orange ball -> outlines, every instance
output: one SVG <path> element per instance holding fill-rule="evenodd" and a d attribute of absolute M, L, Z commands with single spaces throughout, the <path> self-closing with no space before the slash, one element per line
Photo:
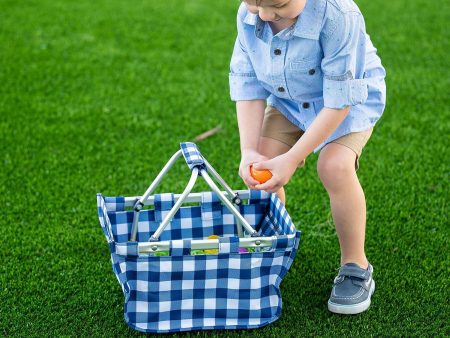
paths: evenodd
<path fill-rule="evenodd" d="M 250 167 L 250 173 L 253 178 L 261 183 L 265 183 L 267 181 L 271 178 L 272 178 L 272 174 L 270 170 L 265 169 L 261 170 L 254 169 L 252 165 Z"/>

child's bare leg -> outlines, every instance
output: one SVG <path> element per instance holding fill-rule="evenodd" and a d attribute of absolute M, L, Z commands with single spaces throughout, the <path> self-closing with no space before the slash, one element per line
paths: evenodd
<path fill-rule="evenodd" d="M 366 258 L 364 249 L 366 216 L 366 211 L 365 196 L 356 174 L 355 167 L 356 154 L 349 148 L 340 144 L 330 143 L 322 149 L 319 158 L 317 167 L 319 176 L 323 184 L 329 195 L 333 219 L 335 223 L 340 245 L 341 253 L 341 265 L 352 262 L 357 264 L 363 268 L 367 268 L 368 262 Z"/>
<path fill-rule="evenodd" d="M 260 137 L 259 145 L 258 150 L 261 154 L 269 158 L 273 158 L 282 154 L 286 153 L 290 148 L 289 146 L 277 140 L 271 138 L 265 137 Z M 285 205 L 286 199 L 284 188 L 282 188 L 276 193 L 281 200 Z"/>

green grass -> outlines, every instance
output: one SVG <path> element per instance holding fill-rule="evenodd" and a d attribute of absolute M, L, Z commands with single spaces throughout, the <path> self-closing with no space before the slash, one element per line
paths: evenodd
<path fill-rule="evenodd" d="M 235 34 L 236 1 L 213 2 L 204 0 L 186 1 L 12 1 L 0 0 L 0 206 L 0 336 L 139 336 L 123 322 L 123 295 L 111 270 L 108 248 L 96 216 L 95 193 L 132 196 L 142 194 L 180 143 L 220 124 L 224 131 L 200 143 L 201 151 L 235 190 L 245 188 L 237 175 L 239 159 L 239 141 L 233 105 L 228 96 L 228 64 Z M 448 32 L 449 12 L 441 2 L 421 0 L 359 0 L 370 33 L 387 70 L 388 98 L 387 109 L 365 150 L 358 173 L 366 193 L 368 210 L 366 252 L 375 269 L 377 288 L 370 310 L 362 315 L 347 317 L 333 315 L 326 310 L 326 303 L 339 260 L 339 247 L 330 215 L 327 195 L 318 180 L 315 167 L 317 155 L 310 156 L 306 167 L 296 174 L 287 188 L 289 213 L 303 233 L 299 254 L 282 284 L 283 312 L 280 320 L 260 330 L 196 332 L 177 336 L 236 336 L 273 337 L 326 336 L 449 336 L 449 223 L 448 218 L 449 182 L 449 45 Z M 181 192 L 188 178 L 188 171 L 180 161 L 158 191 Z M 199 184 L 197 191 L 206 190 L 206 185 Z"/>

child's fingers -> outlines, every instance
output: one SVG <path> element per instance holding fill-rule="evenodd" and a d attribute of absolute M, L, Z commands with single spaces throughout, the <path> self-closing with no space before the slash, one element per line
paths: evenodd
<path fill-rule="evenodd" d="M 248 175 L 247 179 L 244 179 L 244 184 L 245 182 L 247 186 L 252 189 L 255 189 L 255 186 L 261 183 L 259 182 L 254 179 L 249 175 Z"/>
<path fill-rule="evenodd" d="M 252 177 L 249 172 L 248 168 L 246 169 L 240 170 L 239 175 L 242 179 L 246 186 L 250 188 L 251 189 L 255 189 L 255 186 L 260 183 Z"/>
<path fill-rule="evenodd" d="M 255 186 L 259 184 L 260 184 L 260 182 L 256 180 L 250 175 L 248 175 L 247 178 L 247 183 L 253 186 Z"/>
<path fill-rule="evenodd" d="M 254 187 L 258 190 L 263 190 L 268 192 L 271 193 L 277 192 L 282 186 L 278 179 L 274 177 L 262 184 L 258 184 Z"/>
<path fill-rule="evenodd" d="M 246 167 L 246 169 L 243 174 L 244 174 L 244 181 L 245 181 L 247 185 L 252 186 L 252 188 L 258 184 L 260 184 L 260 182 L 255 179 L 255 178 L 251 176 L 250 169 L 250 165 Z"/>
<path fill-rule="evenodd" d="M 255 163 L 253 164 L 253 168 L 257 170 L 261 170 L 270 169 L 272 168 L 268 168 L 267 165 L 269 164 L 270 167 L 270 163 L 267 163 L 270 161 L 260 161 L 262 162 Z"/>
<path fill-rule="evenodd" d="M 251 189 L 257 189 L 256 186 L 261 184 L 260 183 L 260 182 L 254 178 L 251 174 L 251 172 L 250 167 L 254 164 L 249 164 L 245 166 L 241 166 L 239 173 L 240 176 L 243 180 L 246 185 Z"/>

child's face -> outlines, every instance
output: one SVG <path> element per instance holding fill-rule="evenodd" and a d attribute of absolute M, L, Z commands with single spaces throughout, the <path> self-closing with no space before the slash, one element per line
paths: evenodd
<path fill-rule="evenodd" d="M 305 6 L 306 0 L 244 0 L 245 3 L 249 11 L 254 14 L 258 14 L 262 21 L 278 21 L 284 19 L 292 20 L 298 17 L 303 10 Z"/>

